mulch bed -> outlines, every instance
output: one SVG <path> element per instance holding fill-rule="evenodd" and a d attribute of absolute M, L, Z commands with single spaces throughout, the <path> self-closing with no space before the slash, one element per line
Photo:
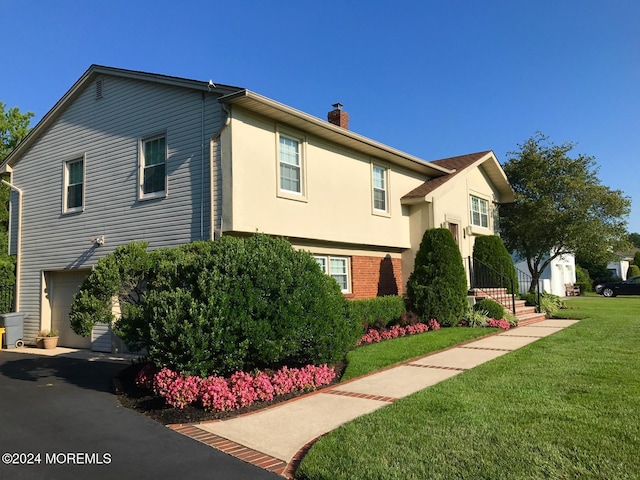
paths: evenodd
<path fill-rule="evenodd" d="M 218 419 L 226 419 L 265 408 L 306 394 L 305 392 L 293 393 L 278 397 L 268 402 L 256 402 L 249 406 L 237 410 L 226 412 L 210 412 L 197 405 L 188 405 L 183 410 L 167 405 L 163 398 L 154 395 L 152 391 L 138 386 L 135 382 L 136 375 L 144 364 L 134 364 L 120 371 L 113 381 L 113 391 L 117 395 L 122 406 L 132 409 L 165 425 L 170 424 L 181 424 L 194 423 Z M 346 367 L 346 363 L 341 363 L 335 366 L 336 372 L 336 377 L 330 385 L 338 383 Z"/>

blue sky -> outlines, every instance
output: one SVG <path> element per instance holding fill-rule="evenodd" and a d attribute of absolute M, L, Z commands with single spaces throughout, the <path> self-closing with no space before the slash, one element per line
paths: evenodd
<path fill-rule="evenodd" d="M 36 113 L 35 122 L 41 118 L 92 63 L 203 80 L 244 87 L 323 119 L 333 103 L 342 102 L 350 115 L 350 130 L 428 160 L 491 149 L 502 162 L 528 138 L 540 130 L 556 143 L 577 142 L 574 152 L 594 156 L 600 167 L 599 179 L 610 188 L 621 190 L 633 200 L 628 230 L 640 233 L 640 191 L 637 187 L 640 160 L 640 3 L 636 0 L 524 0 L 322 1 L 136 1 L 0 0 L 2 27 L 2 70 L 0 74 L 0 102 Z"/>

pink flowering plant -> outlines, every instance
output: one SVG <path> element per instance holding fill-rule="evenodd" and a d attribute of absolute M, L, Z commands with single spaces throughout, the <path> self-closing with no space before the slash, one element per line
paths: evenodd
<path fill-rule="evenodd" d="M 381 341 L 411 335 L 413 335 L 426 332 L 430 330 L 436 330 L 440 329 L 440 325 L 436 319 L 432 319 L 427 323 L 422 323 L 420 322 L 404 326 L 395 325 L 389 328 L 379 331 L 375 329 L 369 329 L 361 338 L 358 343 L 358 345 L 363 345 L 381 342 Z"/>
<path fill-rule="evenodd" d="M 490 327 L 495 327 L 507 330 L 511 328 L 510 322 L 505 319 L 502 319 L 498 320 L 491 318 L 490 317 L 487 321 L 487 326 Z"/>
<path fill-rule="evenodd" d="M 190 404 L 200 404 L 205 410 L 217 412 L 230 411 L 249 406 L 257 401 L 269 401 L 279 396 L 291 393 L 312 391 L 333 381 L 336 375 L 334 367 L 308 365 L 301 368 L 292 368 L 284 367 L 272 374 L 259 371 L 255 373 L 237 372 L 228 378 L 215 375 L 205 378 L 181 374 L 165 367 L 159 370 L 149 364 L 141 369 L 136 379 L 137 384 L 147 388 L 151 387 L 155 394 L 164 398 L 167 404 L 180 409 Z"/>

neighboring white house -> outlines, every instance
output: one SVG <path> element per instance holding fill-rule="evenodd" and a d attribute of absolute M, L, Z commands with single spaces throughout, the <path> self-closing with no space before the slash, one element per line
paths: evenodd
<path fill-rule="evenodd" d="M 572 254 L 565 254 L 553 259 L 543 272 L 540 278 L 540 291 L 553 294 L 562 297 L 566 296 L 566 285 L 576 283 L 576 275 L 575 256 Z M 526 260 L 518 259 L 514 259 L 515 267 L 526 274 L 530 275 L 527 265 Z M 528 291 L 529 285 L 521 281 L 520 284 L 520 292 L 524 293 Z"/>
<path fill-rule="evenodd" d="M 623 280 L 627 280 L 627 273 L 633 257 L 629 257 L 621 255 L 619 260 L 613 261 L 607 263 L 607 269 L 614 277 L 619 278 Z"/>
<path fill-rule="evenodd" d="M 17 256 L 16 308 L 25 313 L 25 342 L 32 343 L 39 329 L 59 329 L 60 345 L 106 351 L 119 348 L 107 324 L 94 327 L 92 338 L 81 338 L 71 330 L 68 319 L 72 298 L 97 261 L 122 244 L 143 240 L 152 248 L 178 245 L 222 235 L 247 235 L 257 231 L 288 238 L 295 247 L 310 251 L 327 274 L 337 280 L 346 298 L 365 298 L 388 294 L 402 294 L 425 229 L 449 227 L 464 257 L 471 255 L 476 236 L 494 234 L 496 205 L 514 201 L 514 193 L 493 151 L 486 151 L 429 162 L 348 130 L 348 115 L 337 103 L 326 121 L 242 88 L 174 77 L 92 65 L 0 165 L 0 173 L 8 174 L 12 187 L 10 221 L 10 251 Z"/>

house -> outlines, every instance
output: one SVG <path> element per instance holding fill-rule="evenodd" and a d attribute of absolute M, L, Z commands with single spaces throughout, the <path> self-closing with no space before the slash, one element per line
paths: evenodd
<path fill-rule="evenodd" d="M 61 345 L 105 351 L 122 348 L 106 324 L 95 328 L 90 340 L 75 335 L 68 325 L 68 315 L 73 296 L 97 260 L 127 242 L 145 240 L 153 248 L 230 235 L 248 235 L 257 231 L 287 237 L 295 247 L 311 251 L 322 269 L 339 283 L 346 298 L 363 298 L 387 294 L 402 294 L 425 228 L 449 227 L 465 256 L 471 255 L 475 235 L 494 234 L 496 204 L 513 201 L 513 192 L 493 152 L 487 151 L 429 162 L 348 130 L 348 113 L 337 103 L 326 121 L 277 102 L 246 89 L 156 74 L 92 65 L 0 166 L 12 189 L 10 220 L 10 253 L 18 255 L 16 309 L 25 313 L 25 341 L 31 344 L 39 328 L 58 328 Z"/>
<path fill-rule="evenodd" d="M 540 292 L 548 293 L 562 297 L 567 296 L 567 285 L 573 285 L 576 281 L 576 266 L 574 254 L 563 254 L 553 259 L 550 263 L 543 271 L 540 277 Z M 528 279 L 530 274 L 528 269 L 526 260 L 515 258 L 514 261 L 515 268 L 526 274 Z M 529 283 L 520 281 L 520 293 L 526 293 L 529 289 Z"/>
<path fill-rule="evenodd" d="M 634 256 L 633 254 L 616 254 L 616 260 L 608 262 L 606 266 L 607 269 L 611 274 L 613 278 L 617 278 L 622 280 L 626 280 L 628 276 L 628 271 L 630 266 L 633 262 Z"/>

